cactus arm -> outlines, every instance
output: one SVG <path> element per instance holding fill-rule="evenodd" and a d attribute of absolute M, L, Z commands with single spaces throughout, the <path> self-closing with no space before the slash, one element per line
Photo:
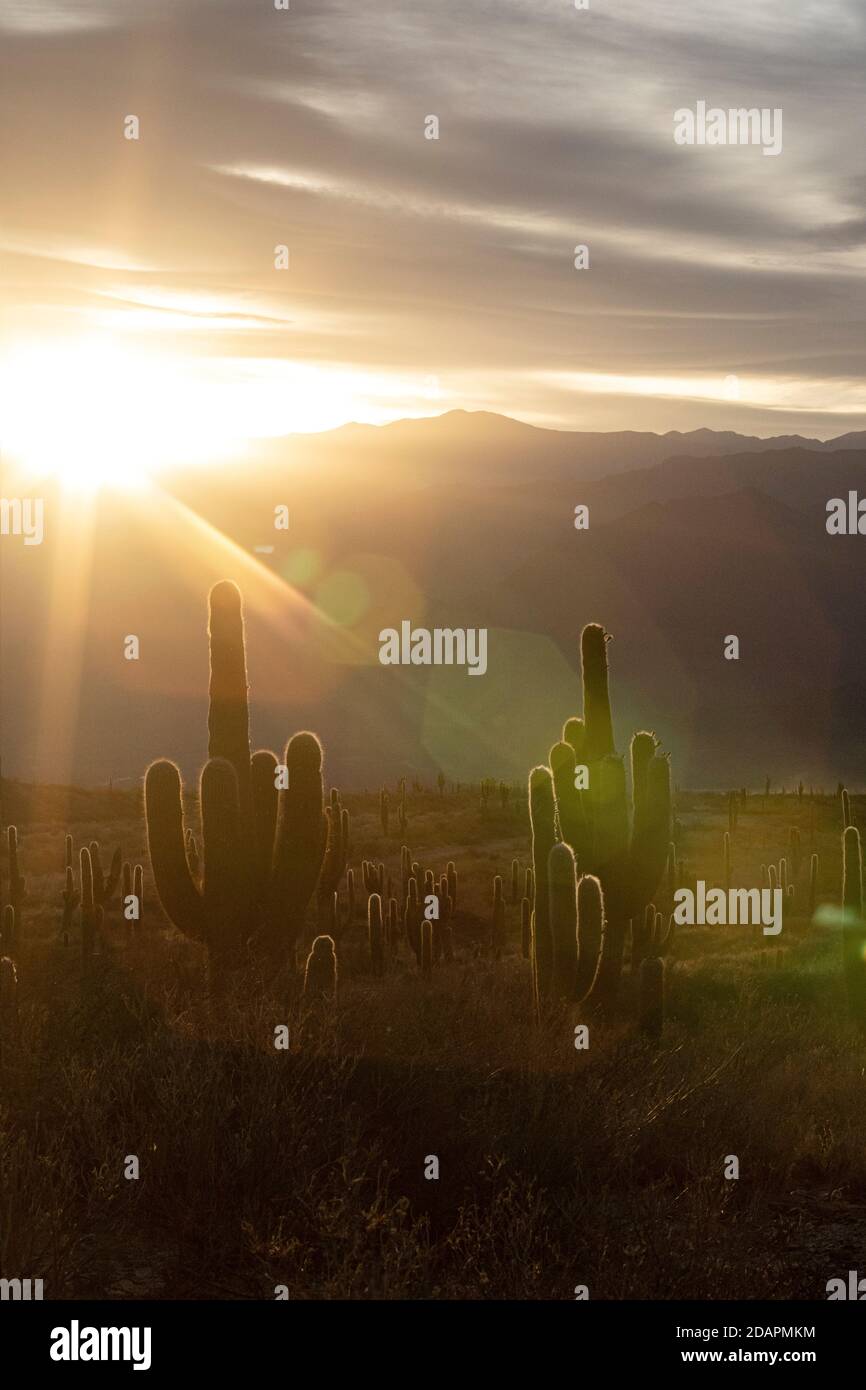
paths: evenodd
<path fill-rule="evenodd" d="M 583 999 L 593 983 L 598 967 L 602 941 L 604 914 L 604 900 L 600 880 L 592 875 L 582 875 L 577 884 L 577 920 L 578 956 L 575 986 L 575 994 L 578 999 Z"/>
<path fill-rule="evenodd" d="M 529 775 L 529 802 L 535 889 L 535 903 L 532 921 L 533 986 L 536 1010 L 541 1010 L 549 1000 L 551 989 L 553 954 L 549 922 L 548 857 L 555 842 L 555 808 L 553 780 L 549 768 L 537 766 Z"/>
<path fill-rule="evenodd" d="M 552 943 L 554 991 L 559 999 L 570 1001 L 574 998 L 577 973 L 577 897 L 574 855 L 569 845 L 560 842 L 553 846 L 548 857 L 549 920 Z"/>
<path fill-rule="evenodd" d="M 250 894 L 249 863 L 243 852 L 237 776 L 233 764 L 224 758 L 210 758 L 203 769 L 200 790 L 204 855 L 203 900 L 206 923 L 205 932 L 210 955 L 224 959 L 233 957 L 243 945 L 248 922 Z"/>
<path fill-rule="evenodd" d="M 637 916 L 643 910 L 661 883 L 667 864 L 671 831 L 671 807 L 670 766 L 666 757 L 656 755 L 647 763 L 645 790 L 641 809 L 635 811 L 629 870 L 628 908 L 631 916 Z"/>
<path fill-rule="evenodd" d="M 209 620 L 210 672 L 208 730 L 209 735 L 208 752 L 210 758 L 225 758 L 234 766 L 238 783 L 238 793 L 242 824 L 248 824 L 251 770 L 248 689 L 242 601 L 239 589 L 230 581 L 221 581 L 212 587 L 209 597 Z"/>
<path fill-rule="evenodd" d="M 264 936 L 274 947 L 286 931 L 291 946 L 302 928 L 305 911 L 319 879 L 326 847 L 322 773 L 322 750 L 318 739 L 312 733 L 298 733 L 291 739 L 286 750 L 285 759 L 289 774 L 289 786 L 279 793 L 278 816 L 269 907 Z"/>
<path fill-rule="evenodd" d="M 570 846 L 581 865 L 590 852 L 588 826 L 582 802 L 582 794 L 574 786 L 576 759 L 573 747 L 568 742 L 561 742 L 550 748 L 549 765 L 553 776 L 560 833 L 563 841 Z"/>
<path fill-rule="evenodd" d="M 266 901 L 272 865 L 276 828 L 279 793 L 276 786 L 277 758 L 270 750 L 260 750 L 253 755 L 250 766 L 251 780 L 253 898 L 258 905 Z"/>
<path fill-rule="evenodd" d="M 589 624 L 582 630 L 581 645 L 584 703 L 585 739 L 585 763 L 592 764 L 615 752 L 609 691 L 607 644 L 609 636 L 601 625 Z"/>
<path fill-rule="evenodd" d="M 180 774 L 176 766 L 167 760 L 159 760 L 148 768 L 145 781 L 145 807 L 148 844 L 156 891 L 167 917 L 177 929 L 196 941 L 204 941 L 206 920 L 202 898 L 192 877 L 185 852 Z"/>

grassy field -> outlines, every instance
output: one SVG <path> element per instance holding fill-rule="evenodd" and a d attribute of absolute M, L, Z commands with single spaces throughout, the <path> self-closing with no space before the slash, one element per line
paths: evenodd
<path fill-rule="evenodd" d="M 507 906 L 508 949 L 498 961 L 483 948 L 495 872 L 509 882 L 512 857 L 528 863 L 529 831 L 524 796 L 482 809 L 477 791 L 410 793 L 407 840 L 415 858 L 439 872 L 453 858 L 460 878 L 454 959 L 424 981 L 406 944 L 380 980 L 371 969 L 362 915 L 339 942 L 339 1000 L 322 1015 L 303 1006 L 299 971 L 266 990 L 251 976 L 239 976 L 228 998 L 208 1002 L 202 951 L 167 925 L 152 889 L 138 795 L 5 785 L 4 818 L 19 828 L 21 868 L 28 885 L 18 955 L 18 1024 L 6 1009 L 0 1070 L 0 1275 L 43 1277 L 46 1298 L 271 1299 L 278 1284 L 300 1299 L 569 1299 L 585 1284 L 592 1299 L 822 1299 L 827 1280 L 862 1264 L 866 1223 L 866 1043 L 846 1018 L 838 928 L 807 920 L 808 855 L 820 854 L 819 902 L 839 903 L 841 814 L 835 797 L 749 796 L 733 837 L 733 885 L 759 885 L 760 866 L 787 853 L 790 826 L 801 829 L 804 857 L 781 937 L 764 939 L 748 928 L 682 928 L 667 962 L 667 1016 L 660 1044 L 639 1035 L 628 963 L 616 1017 L 591 1023 L 589 1050 L 574 1050 L 574 1006 L 534 1023 L 528 962 L 521 956 L 519 906 Z M 144 865 L 145 920 L 133 929 L 113 908 L 92 984 L 83 980 L 78 936 L 60 937 L 65 832 Z M 680 851 L 690 876 L 720 883 L 726 798 L 679 792 Z M 374 796 L 349 794 L 353 867 L 372 857 L 399 875 L 400 838 L 383 838 Z M 274 1028 L 289 1025 L 290 1049 L 275 1050 Z M 723 1176 L 728 1155 L 739 1158 L 739 1180 Z M 139 1157 L 140 1178 L 123 1176 L 129 1155 Z M 430 1155 L 439 1157 L 439 1180 L 423 1176 Z"/>

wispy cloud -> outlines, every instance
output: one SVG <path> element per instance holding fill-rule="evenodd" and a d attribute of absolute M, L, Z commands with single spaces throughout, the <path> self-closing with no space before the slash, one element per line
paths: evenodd
<path fill-rule="evenodd" d="M 619 2 L 579 12 L 557 0 L 449 0 L 430 8 L 383 0 L 374 7 L 327 0 L 281 12 L 241 0 L 69 0 L 61 7 L 4 0 L 0 62 L 0 177 L 13 194 L 4 210 L 4 244 L 32 261 L 4 330 L 14 335 L 43 320 L 50 296 L 84 317 L 181 339 L 189 351 L 207 327 L 208 354 L 236 358 L 244 338 L 267 341 L 267 356 L 399 379 L 437 377 L 448 400 L 471 380 L 476 402 L 574 425 L 608 423 L 612 398 L 600 381 L 724 380 L 730 373 L 763 383 L 755 397 L 715 401 L 716 422 L 775 431 L 785 410 L 820 432 L 826 412 L 855 424 L 855 394 L 865 366 L 858 290 L 866 259 L 866 189 L 859 153 L 866 15 L 859 0 L 827 0 L 801 8 L 781 0 Z M 768 161 L 752 148 L 681 149 L 672 142 L 673 111 L 697 101 L 784 109 L 784 154 Z M 670 426 L 691 421 L 695 392 L 658 394 Z M 629 424 L 649 421 L 651 394 L 630 393 Z M 122 118 L 132 111 L 142 120 L 140 142 L 123 140 Z M 274 270 L 274 246 L 291 248 L 291 271 Z M 590 270 L 574 271 L 573 248 L 590 246 Z M 434 113 L 440 120 L 440 140 L 424 140 L 424 120 Z M 569 372 L 586 383 L 578 394 L 561 386 Z"/>

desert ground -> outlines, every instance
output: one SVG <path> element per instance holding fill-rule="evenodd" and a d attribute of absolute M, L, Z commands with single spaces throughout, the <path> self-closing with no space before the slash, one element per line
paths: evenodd
<path fill-rule="evenodd" d="M 866 1234 L 865 1043 L 846 1013 L 837 907 L 841 896 L 841 807 L 836 794 L 762 788 L 739 804 L 730 855 L 736 884 L 761 884 L 761 866 L 790 854 L 791 827 L 801 830 L 802 854 L 780 937 L 765 937 L 748 927 L 678 927 L 665 960 L 665 1019 L 660 1039 L 641 1032 L 628 951 L 616 1011 L 589 1026 L 589 1047 L 575 1049 L 573 1005 L 534 1017 L 530 963 L 522 954 L 520 904 L 510 902 L 511 865 L 529 863 L 530 827 L 523 787 L 482 797 L 479 786 L 408 787 L 405 832 L 382 830 L 378 790 L 343 795 L 351 826 L 348 859 L 359 885 L 354 920 L 338 934 L 338 992 L 327 1008 L 311 1008 L 303 995 L 303 958 L 316 929 L 314 911 L 295 967 L 268 984 L 242 971 L 219 1000 L 208 995 L 204 951 L 170 927 L 156 899 L 148 861 L 141 793 L 4 784 L 4 818 L 17 827 L 20 871 L 27 884 L 18 933 L 15 1000 L 5 993 L 0 1114 L 0 1272 L 38 1271 L 50 1298 L 268 1299 L 280 1285 L 300 1299 L 571 1299 L 581 1284 L 592 1299 L 817 1299 L 830 1279 L 855 1267 Z M 438 875 L 452 859 L 460 882 L 452 925 L 453 956 L 425 975 L 405 939 L 398 940 L 380 975 L 371 962 L 360 864 L 379 861 L 397 881 L 402 843 Z M 83 963 L 77 916 L 63 929 L 64 836 L 78 848 L 93 841 L 145 868 L 141 921 L 126 923 L 118 899 L 107 909 L 93 961 Z M 675 829 L 682 879 L 721 883 L 730 796 L 676 791 Z M 493 879 L 505 884 L 505 940 L 492 950 Z M 816 913 L 809 919 L 809 869 L 818 854 Z M 288 1048 L 275 1048 L 275 1028 L 288 1026 Z M 739 1158 L 739 1179 L 723 1176 L 730 1155 Z M 124 1177 L 130 1155 L 139 1157 L 139 1179 Z M 197 829 L 195 797 L 189 797 L 187 823 Z M 439 1178 L 424 1177 L 435 1154 Z"/>

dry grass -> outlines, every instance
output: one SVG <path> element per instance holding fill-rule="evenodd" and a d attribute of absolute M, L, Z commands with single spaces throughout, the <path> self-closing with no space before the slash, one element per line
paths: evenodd
<path fill-rule="evenodd" d="M 22 867 L 30 886 L 20 963 L 21 1041 L 3 1054 L 0 1108 L 0 1275 L 44 1277 L 49 1297 L 271 1298 L 276 1284 L 288 1284 L 292 1298 L 568 1299 L 584 1283 L 593 1298 L 821 1298 L 827 1279 L 856 1266 L 866 1232 L 866 1044 L 845 1020 L 838 940 L 794 915 L 777 942 L 734 928 L 682 930 L 669 971 L 668 1021 L 661 1046 L 648 1045 L 635 1034 L 631 979 L 625 977 L 621 1019 L 592 1026 L 589 1052 L 576 1052 L 566 1014 L 537 1029 L 530 1017 L 528 964 L 520 958 L 518 911 L 508 908 L 509 952 L 499 963 L 477 953 L 468 930 L 453 965 L 437 967 L 428 986 L 405 956 L 379 981 L 369 969 L 361 923 L 340 946 L 340 1004 L 325 1021 L 304 1014 L 294 978 L 269 992 L 245 978 L 229 1004 L 208 1005 L 199 951 L 164 925 L 146 872 L 148 925 L 135 938 L 116 920 L 92 992 L 83 991 L 75 944 L 57 940 L 64 831 L 146 861 L 136 795 L 30 793 L 12 785 L 4 813 L 20 827 Z M 414 857 L 431 866 L 457 861 L 462 909 L 480 918 L 489 912 L 494 871 L 509 879 L 512 855 L 526 860 L 528 833 L 523 807 L 481 813 L 476 797 L 412 796 L 409 835 Z M 786 852 L 789 825 L 800 824 L 804 841 L 797 910 L 803 912 L 809 851 L 808 806 L 777 797 L 742 814 L 734 842 L 734 883 L 756 884 L 759 865 Z M 721 798 L 680 796 L 683 846 L 692 873 L 718 881 L 726 816 Z M 399 840 L 381 841 L 375 797 L 351 796 L 353 864 L 371 856 L 398 870 Z M 819 803 L 816 844 L 821 856 L 821 898 L 836 900 L 840 873 L 838 809 L 831 799 Z M 291 1051 L 273 1049 L 274 1026 L 289 1024 Z M 440 1181 L 424 1180 L 425 1157 L 440 1157 Z M 722 1177 L 728 1154 L 740 1158 L 740 1180 Z M 142 1162 L 138 1182 L 122 1176 L 130 1153 Z"/>

